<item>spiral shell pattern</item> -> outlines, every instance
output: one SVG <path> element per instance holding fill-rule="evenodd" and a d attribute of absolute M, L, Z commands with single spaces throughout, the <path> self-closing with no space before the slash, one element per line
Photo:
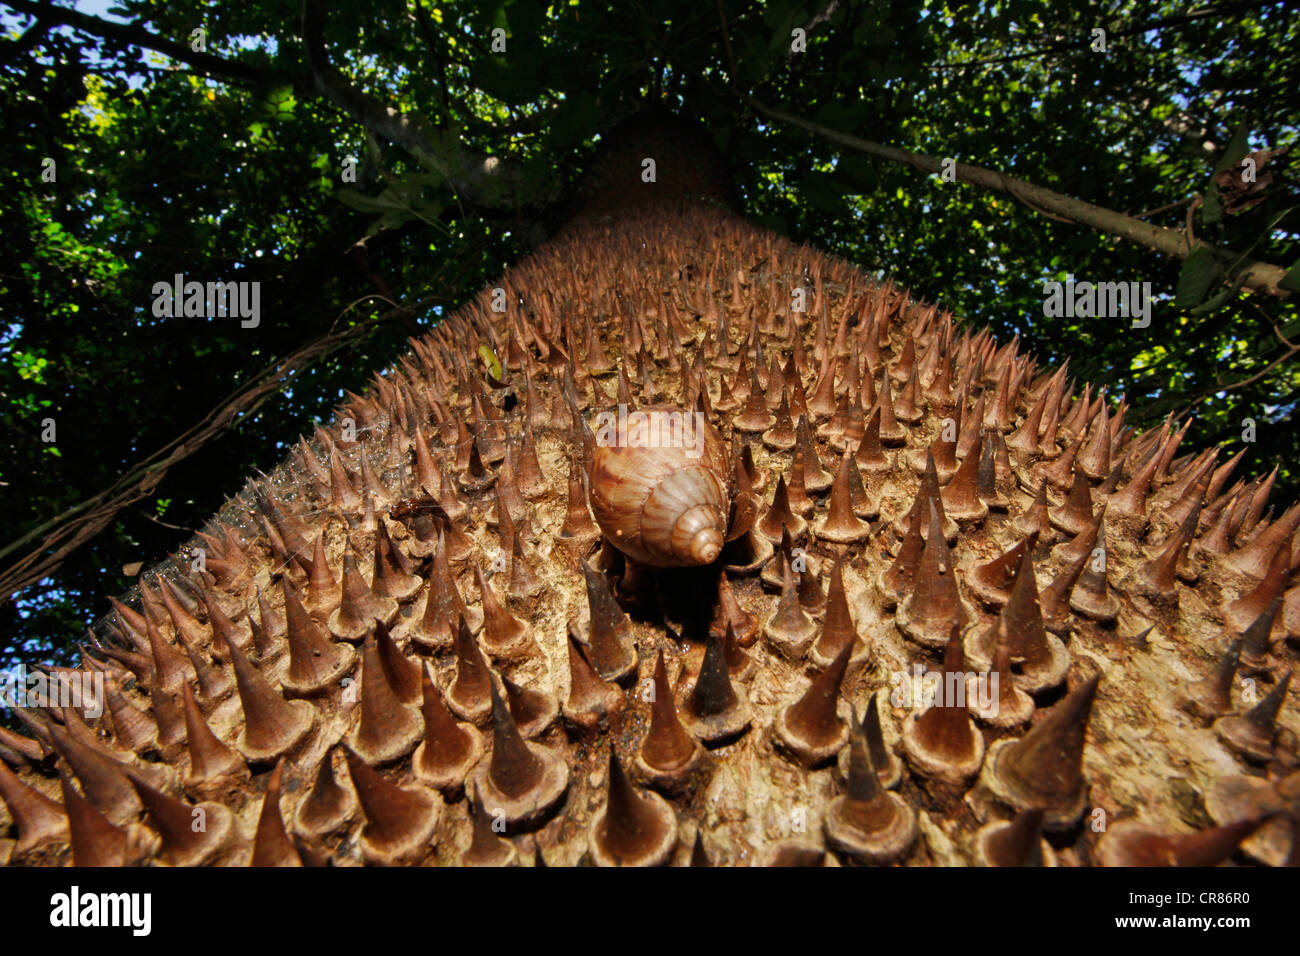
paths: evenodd
<path fill-rule="evenodd" d="M 638 444 L 628 440 L 627 430 L 621 423 L 608 441 L 598 442 L 591 472 L 591 504 L 596 521 L 608 541 L 629 557 L 653 566 L 693 566 L 711 563 L 721 550 L 727 528 L 728 504 L 725 455 L 717 431 L 701 421 L 700 441 L 694 447 L 681 443 Z M 644 413 L 690 416 L 679 409 L 649 408 Z"/>

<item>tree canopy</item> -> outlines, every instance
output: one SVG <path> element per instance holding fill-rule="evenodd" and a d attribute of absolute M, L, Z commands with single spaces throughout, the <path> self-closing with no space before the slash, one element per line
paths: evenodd
<path fill-rule="evenodd" d="M 1300 19 L 1287 4 L 1037 0 L 963 4 L 938 0 L 503 2 L 256 0 L 235 4 L 152 0 L 63 4 L 10 0 L 0 4 L 0 100 L 6 120 L 0 218 L 0 268 L 3 570 L 6 582 L 4 659 L 71 643 L 138 572 L 184 541 L 256 467 L 266 468 L 420 333 L 559 226 L 574 185 L 606 131 L 650 102 L 702 122 L 728 159 L 742 210 L 758 223 L 856 262 L 1058 363 L 1131 404 L 1130 424 L 1194 414 L 1188 441 L 1247 451 L 1254 472 L 1280 466 L 1279 488 L 1297 487 L 1300 326 L 1295 158 Z M 1149 282 L 1155 305 L 1147 328 L 1122 318 L 1044 314 L 1045 282 Z M 157 315 L 155 286 L 175 279 L 261 283 L 259 321 Z M 1066 199 L 1111 213 L 1098 228 Z M 1064 199 L 1051 209 L 1021 182 Z M 1168 248 L 1135 238 L 1145 222 Z M 981 186 L 956 164 L 992 171 Z"/>

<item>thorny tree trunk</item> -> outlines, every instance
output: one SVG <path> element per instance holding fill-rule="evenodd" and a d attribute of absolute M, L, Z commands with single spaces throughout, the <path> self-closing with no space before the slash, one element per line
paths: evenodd
<path fill-rule="evenodd" d="M 27 862 L 317 863 L 748 863 L 1213 862 L 1230 856 L 1276 864 L 1295 854 L 1288 819 L 1211 828 L 1295 806 L 1296 708 L 1287 685 L 1300 626 L 1294 535 L 1300 511 L 1266 512 L 1271 479 L 1237 478 L 1240 462 L 1180 449 L 1178 423 L 1136 435 L 1102 395 L 840 261 L 744 223 L 706 137 L 659 116 L 613 136 L 564 230 L 428 336 L 267 479 L 258 479 L 130 605 L 119 604 L 71 681 L 107 674 L 108 709 L 26 707 L 25 734 L 0 733 L 0 861 Z M 717 430 L 721 449 L 674 471 L 663 463 L 681 450 L 597 446 L 598 414 L 622 406 L 698 409 Z M 703 567 L 647 568 L 603 547 L 587 504 L 611 527 L 608 507 L 634 510 L 624 550 L 694 504 L 705 535 L 671 545 L 685 555 L 718 524 L 728 540 L 719 561 Z M 643 477 L 688 474 L 726 489 L 723 504 L 631 495 Z M 946 671 L 941 697 L 925 708 L 917 672 Z M 208 814 L 206 831 L 189 828 L 193 802 Z"/>

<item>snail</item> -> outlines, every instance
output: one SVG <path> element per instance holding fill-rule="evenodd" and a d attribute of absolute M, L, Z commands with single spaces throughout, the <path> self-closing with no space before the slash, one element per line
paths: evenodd
<path fill-rule="evenodd" d="M 657 567 L 707 565 L 717 559 L 726 540 L 731 503 L 728 488 L 728 458 L 718 431 L 699 413 L 663 406 L 648 407 L 629 412 L 622 405 L 618 411 L 597 414 L 590 492 L 593 514 L 606 539 L 629 558 Z"/>

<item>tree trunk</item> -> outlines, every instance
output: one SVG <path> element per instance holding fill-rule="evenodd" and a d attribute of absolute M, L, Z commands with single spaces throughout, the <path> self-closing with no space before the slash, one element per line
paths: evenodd
<path fill-rule="evenodd" d="M 1300 620 L 1291 541 L 1300 510 L 1263 518 L 1270 481 L 1233 484 L 1233 462 L 1179 452 L 1175 427 L 1133 435 L 1120 409 L 1017 351 L 835 258 L 747 224 L 707 135 L 653 113 L 611 134 L 561 233 L 444 322 L 270 476 L 259 477 L 100 634 L 76 679 L 108 674 L 109 711 L 27 709 L 24 734 L 0 735 L 0 794 L 17 824 L 0 852 L 9 863 L 213 862 L 726 864 L 1213 862 L 1232 853 L 1248 828 L 1212 830 L 1196 843 L 1110 824 L 1134 815 L 1163 835 L 1230 822 L 1240 793 L 1268 788 L 1295 760 L 1295 709 L 1282 676 Z M 1200 684 L 1236 635 L 1252 627 L 1240 664 L 1256 700 L 1285 700 L 1280 716 Z M 1278 822 L 1245 843 L 1251 859 L 1280 863 L 1291 836 Z M 684 414 L 641 419 L 668 428 L 638 439 L 632 412 L 663 407 Z M 209 814 L 202 834 L 177 825 L 194 802 Z M 53 775 L 48 752 L 63 754 L 81 790 Z M 938 674 L 940 696 L 925 705 L 924 672 Z M 1248 759 L 1268 773 L 1243 779 Z"/>

